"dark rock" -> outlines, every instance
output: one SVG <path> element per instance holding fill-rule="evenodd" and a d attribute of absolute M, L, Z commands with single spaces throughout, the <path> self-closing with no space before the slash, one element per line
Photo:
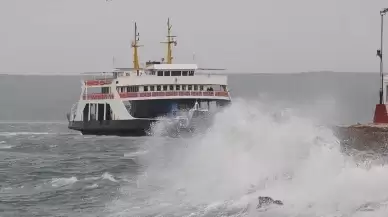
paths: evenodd
<path fill-rule="evenodd" d="M 274 200 L 270 197 L 260 197 L 262 196 L 258 197 L 259 203 L 257 206 L 257 208 L 259 208 L 273 204 L 279 205 L 283 205 L 283 202 L 279 200 Z"/>

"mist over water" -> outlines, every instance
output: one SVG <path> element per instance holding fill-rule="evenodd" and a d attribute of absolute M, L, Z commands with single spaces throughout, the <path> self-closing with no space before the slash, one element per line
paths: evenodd
<path fill-rule="evenodd" d="M 147 153 L 138 156 L 137 161 L 144 165 L 142 172 L 132 183 L 121 188 L 121 198 L 106 205 L 112 216 L 317 216 L 385 216 L 388 211 L 384 203 L 388 200 L 388 167 L 377 164 L 364 164 L 350 155 L 342 152 L 337 139 L 325 125 L 326 117 L 336 105 L 329 105 L 324 110 L 319 102 L 309 107 L 289 108 L 270 106 L 254 100 L 235 99 L 233 104 L 215 117 L 214 124 L 206 133 L 189 138 L 174 139 L 166 137 L 154 136 L 147 139 L 146 144 Z M 260 213 L 256 208 L 258 196 L 269 196 L 284 203 L 283 207 L 276 207 Z M 316 114 L 317 112 L 322 114 L 321 118 L 310 118 L 308 114 Z"/>

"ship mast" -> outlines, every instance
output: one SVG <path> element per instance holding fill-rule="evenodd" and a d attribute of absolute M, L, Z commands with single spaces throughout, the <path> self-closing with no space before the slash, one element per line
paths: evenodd
<path fill-rule="evenodd" d="M 134 49 L 133 54 L 133 66 L 135 70 L 139 73 L 139 68 L 140 68 L 139 64 L 138 51 L 138 47 L 142 47 L 143 46 L 138 44 L 139 40 L 139 33 L 137 31 L 137 25 L 135 21 L 135 30 L 134 41 L 132 42 L 131 47 Z"/>
<path fill-rule="evenodd" d="M 168 30 L 167 41 L 165 42 L 160 42 L 162 43 L 166 43 L 167 45 L 167 64 L 172 64 L 172 58 L 173 60 L 172 51 L 172 45 L 173 43 L 175 47 L 177 45 L 177 41 L 173 39 L 177 36 L 173 36 L 172 37 L 171 32 L 172 25 L 170 25 L 170 19 L 168 18 L 167 24 Z"/>

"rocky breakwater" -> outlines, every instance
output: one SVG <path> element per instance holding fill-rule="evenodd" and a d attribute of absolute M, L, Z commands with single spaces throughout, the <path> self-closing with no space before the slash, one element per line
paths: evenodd
<path fill-rule="evenodd" d="M 333 130 L 336 135 L 340 141 L 342 149 L 355 149 L 361 151 L 372 151 L 380 153 L 388 153 L 388 124 L 355 124 L 357 125 L 345 126 L 336 126 Z"/>

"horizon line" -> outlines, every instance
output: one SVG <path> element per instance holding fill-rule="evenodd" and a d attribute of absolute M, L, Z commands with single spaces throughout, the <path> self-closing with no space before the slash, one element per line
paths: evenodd
<path fill-rule="evenodd" d="M 14 76 L 18 75 L 35 76 L 55 76 L 53 75 L 62 76 L 85 76 L 89 75 L 86 73 L 94 73 L 96 74 L 101 73 L 101 75 L 104 71 L 99 72 L 98 71 L 94 72 L 0 72 L 0 76 Z M 275 74 L 273 75 L 280 74 L 305 74 L 326 73 L 341 73 L 362 74 L 372 74 L 376 73 L 378 74 L 381 72 L 360 72 L 362 71 L 357 72 L 341 71 L 335 71 L 323 70 L 321 71 L 316 71 L 294 72 L 224 72 L 220 72 L 216 73 L 212 72 L 211 74 L 228 74 L 232 75 L 247 74 Z M 203 72 L 199 72 L 199 74 L 207 74 L 209 73 L 205 71 Z M 107 72 L 109 74 L 113 72 Z"/>

